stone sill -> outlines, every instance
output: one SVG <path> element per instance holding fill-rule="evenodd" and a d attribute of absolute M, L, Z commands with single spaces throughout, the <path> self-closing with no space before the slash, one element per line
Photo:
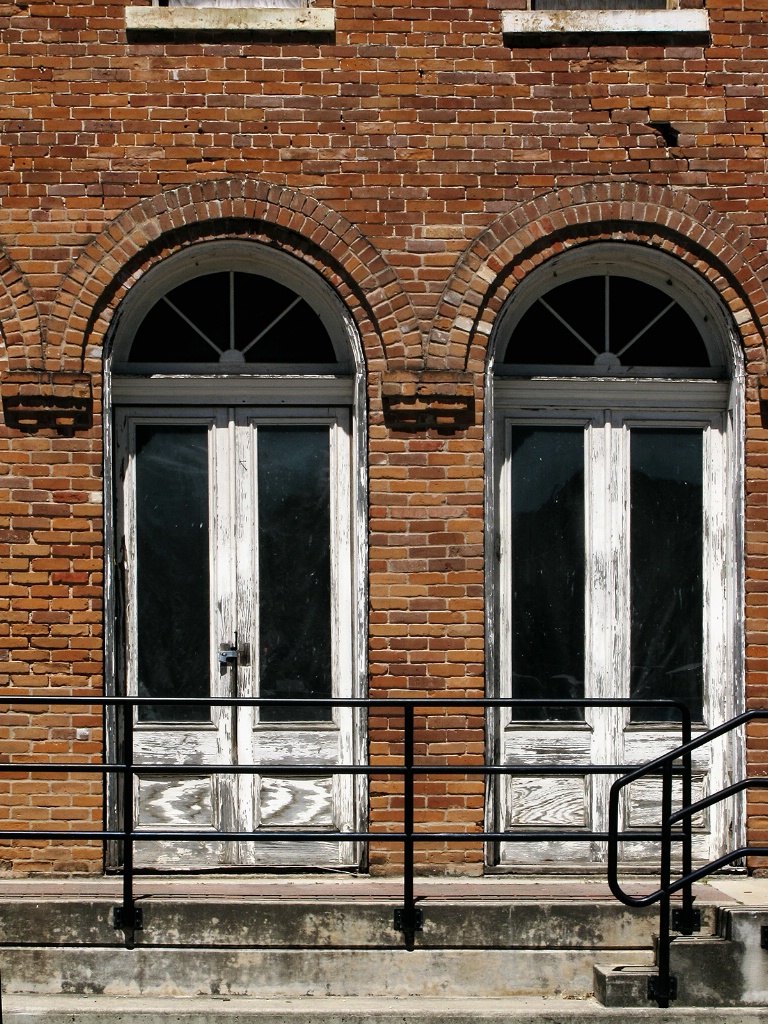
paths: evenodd
<path fill-rule="evenodd" d="M 335 29 L 335 10 L 331 8 L 204 8 L 127 6 L 126 11 L 126 27 L 129 32 L 244 32 L 272 33 L 276 32 L 333 33 Z"/>
<path fill-rule="evenodd" d="M 604 10 L 502 11 L 502 31 L 505 36 L 554 36 L 570 34 L 595 35 L 634 34 L 638 33 L 675 36 L 690 35 L 705 36 L 709 34 L 709 18 L 706 9 Z"/>

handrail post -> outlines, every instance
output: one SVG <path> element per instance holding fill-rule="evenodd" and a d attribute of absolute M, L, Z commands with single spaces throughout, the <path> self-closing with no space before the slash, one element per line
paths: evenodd
<path fill-rule="evenodd" d="M 124 931 L 126 949 L 134 949 L 135 931 L 142 927 L 142 912 L 136 908 L 134 896 L 134 854 L 133 833 L 134 829 L 133 810 L 134 768 L 133 705 L 127 701 L 120 706 L 122 714 L 123 752 L 122 787 L 123 805 L 123 893 L 122 906 L 115 909 L 114 920 L 115 927 Z"/>
<path fill-rule="evenodd" d="M 693 884 L 690 879 L 693 868 L 692 841 L 693 833 L 692 815 L 688 814 L 682 820 L 683 841 L 682 846 L 682 875 L 686 880 L 682 890 L 682 908 L 680 916 L 680 931 L 684 934 L 691 934 L 700 927 L 697 920 L 698 914 L 694 910 Z M 682 758 L 682 808 L 690 808 L 692 801 L 692 756 L 690 751 L 686 751 Z M 690 711 L 686 705 L 682 718 L 683 747 L 691 742 L 691 718 Z"/>
<path fill-rule="evenodd" d="M 414 950 L 415 933 L 418 929 L 418 915 L 414 898 L 414 707 L 410 704 L 404 704 L 404 719 L 403 790 L 404 799 L 403 820 L 404 841 L 403 852 L 403 906 L 400 917 L 400 929 L 403 933 L 407 950 Z"/>
<path fill-rule="evenodd" d="M 659 902 L 658 975 L 649 979 L 648 986 L 648 997 L 655 1000 L 660 1008 L 668 1008 L 670 1000 L 676 998 L 676 979 L 670 975 L 670 895 L 669 890 L 671 874 L 671 840 L 672 828 L 670 820 L 672 812 L 672 790 L 673 768 L 672 761 L 667 759 L 662 768 L 662 801 L 660 887 L 662 893 Z"/>

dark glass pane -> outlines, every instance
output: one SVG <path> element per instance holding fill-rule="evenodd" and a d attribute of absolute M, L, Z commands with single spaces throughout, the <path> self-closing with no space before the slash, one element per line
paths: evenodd
<path fill-rule="evenodd" d="M 633 338 L 669 305 L 671 300 L 667 294 L 645 282 L 619 276 L 609 276 L 609 313 L 610 345 L 611 351 L 618 354 L 631 342 Z M 657 333 L 657 324 L 652 327 L 620 357 L 623 362 L 636 362 L 643 344 L 645 340 Z M 676 339 L 666 336 L 668 341 L 673 343 L 667 347 L 666 360 L 676 351 L 674 346 Z"/>
<path fill-rule="evenodd" d="M 209 520 L 208 493 L 208 434 L 206 426 L 137 425 L 136 432 L 137 625 L 138 629 L 138 691 L 140 696 L 161 697 L 208 697 L 210 693 Z M 143 705 L 139 710 L 140 721 L 204 721 L 210 718 L 209 709 L 195 705 L 176 709 Z"/>
<path fill-rule="evenodd" d="M 703 368 L 711 365 L 710 358 L 703 340 L 697 328 L 686 312 L 677 303 L 669 310 L 621 356 L 622 365 L 644 367 L 654 366 L 663 367 L 680 367 Z M 636 325 L 636 333 L 644 325 L 641 319 Z"/>
<path fill-rule="evenodd" d="M 594 354 L 585 346 L 540 302 L 535 302 L 522 317 L 507 347 L 503 360 L 504 364 L 593 365 Z"/>
<path fill-rule="evenodd" d="M 511 483 L 512 495 L 512 667 L 513 697 L 543 699 L 584 698 L 584 624 L 585 558 L 583 429 L 513 426 L 512 431 Z M 516 709 L 513 716 L 519 719 L 583 719 L 583 709 Z"/>
<path fill-rule="evenodd" d="M 134 339 L 129 356 L 129 362 L 148 363 L 154 362 L 173 363 L 217 362 L 219 354 L 208 344 L 163 300 L 154 305 L 143 321 Z"/>
<path fill-rule="evenodd" d="M 171 290 L 165 299 L 159 300 L 144 319 L 133 342 L 129 358 L 130 362 L 218 362 L 221 351 L 229 349 L 233 340 L 235 350 L 244 351 L 245 363 L 275 362 L 292 364 L 309 363 L 333 363 L 337 361 L 327 330 L 313 309 L 291 289 L 261 275 L 238 272 L 221 272 L 196 277 Z M 251 345 L 263 331 L 265 336 Z"/>
<path fill-rule="evenodd" d="M 701 430 L 636 430 L 631 431 L 631 697 L 644 699 L 675 698 L 686 701 L 695 720 L 702 721 L 703 603 L 702 543 L 703 539 L 703 439 Z M 631 716 L 636 721 L 679 720 L 679 716 L 665 710 L 636 709 Z"/>
<path fill-rule="evenodd" d="M 271 698 L 330 697 L 332 693 L 329 437 L 328 427 L 259 427 L 258 432 L 259 652 L 260 696 Z M 260 709 L 265 721 L 330 720 L 330 708 L 289 708 L 280 706 Z"/>
<path fill-rule="evenodd" d="M 588 276 L 564 283 L 550 290 L 543 298 L 597 353 L 602 352 L 605 346 L 605 329 L 604 318 L 605 296 L 605 276 Z M 594 362 L 595 354 L 579 343 L 586 353 L 586 362 Z"/>
<path fill-rule="evenodd" d="M 266 332 L 263 338 L 245 352 L 246 363 L 268 362 L 294 364 L 309 363 L 335 364 L 337 360 L 328 332 L 315 311 L 302 299 L 294 305 L 297 295 L 289 289 L 275 282 L 256 275 L 236 274 L 236 294 L 239 299 L 238 322 L 242 319 L 244 330 L 238 337 L 237 348 L 245 348 L 279 316 L 279 321 Z"/>

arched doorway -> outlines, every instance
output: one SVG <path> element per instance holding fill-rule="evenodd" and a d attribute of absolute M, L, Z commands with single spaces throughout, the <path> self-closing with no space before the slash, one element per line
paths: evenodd
<path fill-rule="evenodd" d="M 191 246 L 157 265 L 132 289 L 118 314 L 106 370 L 111 400 L 116 632 L 113 637 L 115 689 L 135 696 L 179 699 L 176 705 L 140 705 L 134 719 L 135 761 L 169 766 L 164 775 L 137 772 L 134 816 L 139 831 L 156 827 L 211 832 L 207 842 L 139 842 L 136 863 L 152 868 L 195 869 L 247 865 L 351 866 L 360 860 L 356 843 L 224 842 L 216 838 L 221 831 L 354 830 L 362 810 L 362 790 L 353 777 L 333 773 L 333 764 L 357 762 L 365 755 L 361 719 L 349 709 L 287 706 L 279 700 L 359 696 L 361 648 L 360 456 L 362 359 L 351 317 L 315 271 L 280 251 L 245 241 L 216 241 Z M 323 764 L 327 769 L 304 774 L 205 772 L 206 765 Z M 259 708 L 206 707 L 193 701 L 209 697 L 267 697 L 275 703 Z M 199 774 L 173 773 L 178 764 L 200 765 Z"/>
<path fill-rule="evenodd" d="M 689 705 L 697 731 L 718 723 L 734 712 L 742 689 L 741 558 L 742 373 L 740 355 L 717 298 L 697 275 L 673 258 L 638 246 L 599 242 L 550 260 L 516 289 L 494 330 L 489 382 L 494 413 L 490 430 L 495 470 L 490 492 L 493 664 L 494 682 L 499 695 L 554 700 L 565 698 L 680 699 Z M 532 770 L 501 779 L 494 795 L 497 825 L 510 833 L 543 830 L 606 831 L 609 775 L 537 774 L 535 765 L 641 764 L 680 742 L 673 714 L 658 708 L 598 709 L 553 708 L 505 711 L 494 724 L 498 762 Z M 558 868 L 602 863 L 605 844 L 553 840 L 537 846 L 502 842 L 495 853 L 498 864 Z M 737 809 L 724 805 L 695 822 L 694 855 L 715 856 L 739 826 Z M 703 753 L 694 766 L 694 796 L 724 785 L 740 754 L 723 744 Z M 660 785 L 648 780 L 634 788 L 624 808 L 624 827 L 640 830 L 658 825 Z M 654 843 L 624 843 L 623 859 L 639 869 L 658 855 Z"/>

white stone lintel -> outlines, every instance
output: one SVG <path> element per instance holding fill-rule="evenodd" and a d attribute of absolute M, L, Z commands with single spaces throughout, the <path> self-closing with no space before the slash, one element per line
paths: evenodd
<path fill-rule="evenodd" d="M 331 8 L 255 8 L 191 7 L 127 6 L 126 11 L 126 26 L 129 31 L 206 32 L 295 32 L 332 33 L 335 28 L 335 10 Z"/>
<path fill-rule="evenodd" d="M 709 18 L 706 9 L 613 9 L 603 10 L 592 9 L 588 10 L 552 10 L 530 11 L 507 10 L 502 12 L 502 31 L 505 36 L 522 35 L 591 34 L 639 33 L 652 33 L 668 35 L 707 35 L 709 31 Z"/>

